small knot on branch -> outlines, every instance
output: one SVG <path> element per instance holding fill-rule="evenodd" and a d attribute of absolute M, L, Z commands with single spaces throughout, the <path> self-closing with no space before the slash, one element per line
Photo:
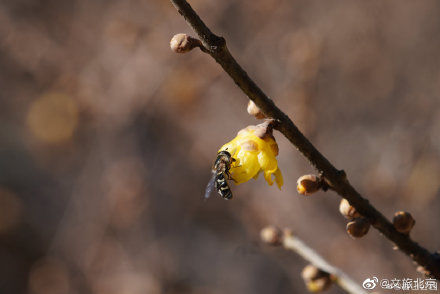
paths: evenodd
<path fill-rule="evenodd" d="M 212 34 L 212 35 L 209 36 L 209 51 L 213 53 L 218 53 L 222 51 L 226 46 L 226 41 L 223 37 Z"/>

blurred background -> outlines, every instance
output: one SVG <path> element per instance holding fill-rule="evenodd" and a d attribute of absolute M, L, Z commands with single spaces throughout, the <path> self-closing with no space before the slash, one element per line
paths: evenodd
<path fill-rule="evenodd" d="M 350 274 L 358 283 L 371 276 L 382 278 L 421 278 L 407 256 L 392 249 L 392 245 L 375 230 L 360 240 L 352 240 L 345 231 L 346 220 L 337 212 L 340 198 L 331 192 L 322 192 L 308 198 L 297 195 L 295 182 L 300 175 L 314 172 L 308 163 L 280 133 L 274 133 L 280 148 L 279 162 L 285 181 L 281 191 L 275 186 L 268 186 L 263 178 L 232 187 L 235 199 L 226 202 L 216 195 L 205 202 L 201 201 L 218 148 L 233 138 L 241 128 L 258 122 L 246 112 L 247 99 L 213 59 L 197 50 L 183 55 L 174 54 L 169 48 L 170 38 L 178 32 L 194 34 L 168 0 L 91 1 L 81 0 L 2 0 L 0 6 L 0 292 L 41 294 L 236 293 L 302 293 L 306 291 L 299 272 L 307 263 L 293 253 L 261 244 L 259 236 L 260 229 L 270 224 L 289 228 L 330 262 Z M 431 251 L 439 249 L 440 201 L 440 38 L 440 3 L 436 1 L 321 1 L 299 0 L 208 1 L 192 0 L 191 4 L 214 32 L 225 37 L 231 52 L 261 87 L 294 121 L 324 155 L 337 167 L 345 170 L 354 186 L 390 219 L 397 210 L 409 210 L 417 221 L 412 237 Z M 342 293 L 335 286 L 327 293 Z"/>

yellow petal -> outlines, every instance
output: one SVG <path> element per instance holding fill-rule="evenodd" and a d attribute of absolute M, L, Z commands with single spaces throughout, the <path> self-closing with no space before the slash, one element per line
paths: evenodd
<path fill-rule="evenodd" d="M 265 178 L 269 185 L 273 185 L 272 176 L 273 174 L 275 178 L 275 181 L 279 189 L 281 190 L 281 186 L 283 185 L 283 178 L 280 170 L 278 168 L 273 172 L 265 172 L 264 174 Z"/>
<path fill-rule="evenodd" d="M 240 165 L 235 167 L 231 169 L 231 173 L 232 177 L 236 180 L 237 184 L 239 184 L 247 181 L 254 177 L 258 172 L 260 168 L 258 161 L 258 157 L 257 152 L 244 151 L 242 150 L 236 155 L 240 162 Z"/>
<path fill-rule="evenodd" d="M 241 144 L 241 148 L 245 151 L 257 151 L 258 149 L 258 143 L 253 140 L 246 140 Z"/>
<path fill-rule="evenodd" d="M 274 173 L 277 168 L 277 162 L 276 158 L 268 153 L 263 151 L 258 154 L 258 159 L 261 169 L 262 169 L 266 172 Z"/>
<path fill-rule="evenodd" d="M 279 189 L 281 190 L 281 188 L 283 185 L 283 177 L 280 169 L 278 168 L 275 172 L 274 174 L 275 178 L 275 180 Z"/>
<path fill-rule="evenodd" d="M 228 151 L 234 158 L 235 153 L 239 152 L 238 151 L 237 149 L 239 148 L 238 142 L 239 141 L 235 139 L 222 146 L 219 150 L 220 151 Z"/>
<path fill-rule="evenodd" d="M 273 182 L 271 178 L 272 173 L 270 172 L 264 172 L 264 175 L 265 179 L 270 186 L 271 184 L 272 186 Z"/>
<path fill-rule="evenodd" d="M 261 168 L 257 173 L 253 178 L 253 179 L 257 180 L 258 177 L 261 172 Z"/>

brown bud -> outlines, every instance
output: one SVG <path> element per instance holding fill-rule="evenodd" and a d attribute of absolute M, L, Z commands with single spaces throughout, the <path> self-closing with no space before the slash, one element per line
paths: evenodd
<path fill-rule="evenodd" d="M 347 232 L 350 236 L 354 238 L 358 238 L 362 237 L 368 233 L 370 227 L 370 223 L 365 218 L 359 217 L 361 218 L 356 218 L 348 223 L 347 224 L 346 228 Z"/>
<path fill-rule="evenodd" d="M 261 239 L 266 243 L 270 245 L 277 246 L 278 246 L 282 244 L 283 235 L 282 231 L 278 228 L 273 226 L 267 226 L 261 230 L 260 235 Z"/>
<path fill-rule="evenodd" d="M 297 181 L 297 189 L 300 194 L 305 195 L 310 195 L 316 192 L 322 188 L 322 183 L 321 178 L 315 175 L 302 175 Z"/>
<path fill-rule="evenodd" d="M 340 213 L 346 218 L 349 219 L 360 217 L 360 215 L 353 206 L 351 206 L 349 202 L 345 198 L 341 200 L 339 208 Z"/>
<path fill-rule="evenodd" d="M 416 270 L 418 270 L 416 271 L 426 276 L 429 276 L 430 274 L 430 273 L 425 267 L 421 266 L 417 266 Z"/>
<path fill-rule="evenodd" d="M 258 119 L 262 119 L 266 117 L 264 114 L 256 104 L 251 100 L 249 100 L 247 108 L 247 112 L 251 115 L 255 116 Z"/>
<path fill-rule="evenodd" d="M 200 40 L 193 38 L 192 37 L 182 33 L 178 34 L 177 34 L 171 39 L 170 44 L 170 49 L 176 53 L 185 53 L 191 51 L 193 48 L 202 46 Z"/>
<path fill-rule="evenodd" d="M 310 280 L 318 278 L 322 275 L 320 269 L 313 265 L 309 264 L 302 270 L 301 276 L 305 281 Z"/>
<path fill-rule="evenodd" d="M 409 234 L 409 233 L 415 224 L 415 221 L 410 213 L 402 211 L 400 211 L 395 213 L 393 220 L 393 224 L 397 231 L 401 232 L 399 233 Z"/>
<path fill-rule="evenodd" d="M 307 265 L 303 270 L 301 275 L 306 285 L 308 290 L 315 293 L 324 291 L 328 289 L 332 283 L 332 279 L 330 274 L 320 269 L 313 265 Z"/>

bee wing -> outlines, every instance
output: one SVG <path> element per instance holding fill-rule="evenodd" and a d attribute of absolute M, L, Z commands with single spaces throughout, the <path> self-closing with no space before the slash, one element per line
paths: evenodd
<path fill-rule="evenodd" d="M 216 173 L 215 171 L 212 171 L 211 179 L 209 181 L 206 188 L 204 198 L 205 200 L 210 197 L 210 193 L 211 194 L 213 190 L 215 185 L 215 181 Z"/>

